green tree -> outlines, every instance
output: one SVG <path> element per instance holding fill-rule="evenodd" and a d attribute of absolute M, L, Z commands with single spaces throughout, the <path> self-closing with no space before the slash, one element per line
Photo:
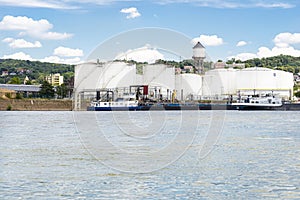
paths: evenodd
<path fill-rule="evenodd" d="M 63 84 L 61 85 L 56 87 L 56 93 L 58 98 L 62 99 L 66 97 L 67 95 L 67 88 L 65 84 Z"/>
<path fill-rule="evenodd" d="M 13 77 L 13 79 L 12 77 L 8 83 L 11 84 L 21 84 L 21 81 L 19 77 Z"/>
<path fill-rule="evenodd" d="M 300 91 L 297 91 L 295 94 L 296 97 L 300 98 Z"/>
<path fill-rule="evenodd" d="M 45 98 L 53 98 L 55 94 L 55 91 L 53 86 L 46 81 L 44 81 L 41 86 L 41 89 L 39 93 L 40 97 Z"/>
<path fill-rule="evenodd" d="M 31 80 L 27 80 L 25 84 L 26 85 L 32 85 L 32 81 Z"/>

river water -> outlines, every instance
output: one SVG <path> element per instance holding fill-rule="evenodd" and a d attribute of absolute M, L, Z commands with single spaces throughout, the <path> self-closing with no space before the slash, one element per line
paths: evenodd
<path fill-rule="evenodd" d="M 270 111 L 245 112 L 237 111 L 153 111 L 146 112 L 0 112 L 0 199 L 300 199 L 300 112 Z"/>

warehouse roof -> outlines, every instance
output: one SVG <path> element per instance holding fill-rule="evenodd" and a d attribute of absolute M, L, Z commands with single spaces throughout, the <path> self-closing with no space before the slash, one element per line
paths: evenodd
<path fill-rule="evenodd" d="M 13 90 L 19 92 L 39 92 L 40 90 L 40 86 L 42 85 L 31 85 L 15 84 L 0 84 L 0 88 L 1 88 L 9 90 Z"/>

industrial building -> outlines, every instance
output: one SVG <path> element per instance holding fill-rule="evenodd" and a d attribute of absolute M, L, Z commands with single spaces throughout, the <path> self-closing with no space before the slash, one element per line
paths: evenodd
<path fill-rule="evenodd" d="M 176 91 L 176 99 L 183 101 L 209 99 L 221 100 L 231 95 L 247 95 L 272 93 L 280 96 L 286 99 L 291 99 L 293 92 L 293 88 L 294 82 L 292 73 L 265 68 L 225 69 L 217 69 L 208 71 L 204 74 L 175 74 L 175 67 L 161 64 L 144 65 L 141 74 L 137 74 L 136 64 L 130 64 L 123 62 L 100 63 L 94 62 L 90 62 L 77 65 L 75 69 L 75 98 L 90 98 L 95 97 L 96 91 L 106 89 L 118 91 L 118 95 L 122 95 L 130 86 L 137 85 L 149 85 L 149 93 L 155 95 L 158 93 L 165 99 L 170 99 L 171 92 Z"/>
<path fill-rule="evenodd" d="M 292 99 L 294 81 L 292 73 L 264 68 L 256 68 L 235 69 L 231 68 L 225 69 L 216 69 L 208 71 L 204 73 L 203 66 L 203 61 L 205 58 L 205 50 L 201 43 L 197 43 L 193 49 L 193 58 L 197 73 L 190 73 L 180 74 L 176 73 L 175 67 L 162 64 L 146 64 L 142 66 L 137 66 L 134 64 L 123 62 L 109 62 L 101 63 L 98 61 L 84 63 L 80 64 L 75 67 L 75 81 L 74 85 L 75 91 L 75 109 L 81 109 L 82 99 L 91 99 L 96 97 L 96 91 L 105 90 L 114 91 L 118 97 L 122 94 L 132 92 L 130 86 L 147 86 L 147 95 L 156 98 L 167 100 L 175 97 L 177 101 L 183 101 L 204 100 L 208 99 L 213 100 L 222 100 L 231 96 L 261 94 L 271 94 L 280 96 L 285 99 Z"/>
<path fill-rule="evenodd" d="M 16 84 L 0 84 L 0 90 L 7 91 L 11 91 L 7 93 L 20 93 L 25 97 L 33 96 L 38 96 L 38 94 L 40 90 L 41 85 L 34 85 Z"/>

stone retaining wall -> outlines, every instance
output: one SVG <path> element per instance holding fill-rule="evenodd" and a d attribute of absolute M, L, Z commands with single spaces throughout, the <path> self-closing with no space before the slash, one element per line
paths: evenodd
<path fill-rule="evenodd" d="M 72 100 L 57 100 L 37 99 L 0 99 L 0 110 L 3 111 L 7 110 L 20 111 L 68 111 L 72 110 Z"/>

